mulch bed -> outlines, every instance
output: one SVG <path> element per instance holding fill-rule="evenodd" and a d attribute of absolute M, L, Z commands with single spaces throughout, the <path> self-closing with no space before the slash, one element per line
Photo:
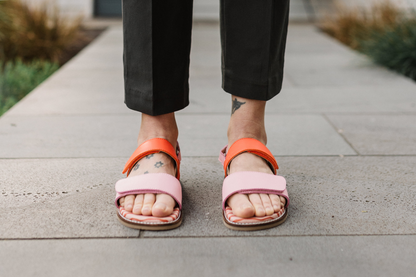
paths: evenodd
<path fill-rule="evenodd" d="M 79 38 L 71 45 L 67 48 L 67 50 L 63 53 L 59 59 L 59 65 L 61 66 L 67 62 L 78 53 L 85 47 L 101 34 L 101 33 L 107 29 L 108 28 L 96 28 L 92 29 L 88 28 L 81 28 L 79 32 L 80 32 Z"/>

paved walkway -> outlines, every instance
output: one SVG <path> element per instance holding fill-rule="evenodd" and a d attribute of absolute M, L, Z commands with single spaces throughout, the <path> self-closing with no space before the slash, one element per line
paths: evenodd
<path fill-rule="evenodd" d="M 322 15 L 323 11 L 328 11 L 332 5 L 333 0 L 290 0 L 290 21 L 310 21 L 316 19 L 316 17 Z M 219 20 L 220 0 L 194 0 L 193 5 L 193 15 L 194 19 L 203 20 Z"/>
<path fill-rule="evenodd" d="M 135 147 L 140 117 L 123 105 L 122 36 L 121 25 L 114 25 L 0 119 L 0 276 L 7 276 L 218 276 L 415 276 L 416 251 L 416 83 L 371 63 L 366 59 L 308 25 L 290 25 L 284 90 L 267 105 L 267 123 L 270 150 L 276 155 L 280 168 L 279 173 L 287 178 L 291 201 L 290 214 L 286 223 L 277 228 L 255 232 L 235 232 L 224 227 L 221 220 L 220 195 L 223 174 L 216 155 L 226 142 L 226 131 L 230 110 L 230 97 L 221 90 L 219 25 L 195 23 L 191 59 L 191 106 L 178 113 L 180 140 L 183 152 L 182 180 L 184 185 L 184 222 L 180 228 L 166 232 L 135 231 L 118 224 L 113 204 L 114 182 L 123 177 L 120 170 Z"/>

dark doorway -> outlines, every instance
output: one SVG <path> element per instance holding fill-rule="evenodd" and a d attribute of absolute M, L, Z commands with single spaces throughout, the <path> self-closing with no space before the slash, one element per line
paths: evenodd
<path fill-rule="evenodd" d="M 100 17 L 121 17 L 122 15 L 122 0 L 95 0 L 94 3 L 94 15 Z"/>

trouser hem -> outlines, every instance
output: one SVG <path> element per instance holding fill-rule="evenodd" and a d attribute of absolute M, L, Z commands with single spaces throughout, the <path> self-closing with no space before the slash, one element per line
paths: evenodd
<path fill-rule="evenodd" d="M 280 76 L 270 79 L 268 84 L 255 84 L 232 76 L 228 74 L 223 72 L 222 87 L 224 91 L 232 95 L 240 97 L 254 100 L 258 100 L 267 101 L 279 94 L 282 88 L 282 77 Z"/>
<path fill-rule="evenodd" d="M 183 95 L 183 91 L 169 91 L 165 93 L 163 99 L 159 99 L 156 101 L 150 97 L 147 96 L 150 95 L 135 89 L 125 88 L 125 104 L 129 109 L 153 116 L 161 115 L 170 113 L 178 111 L 185 108 L 189 105 L 189 97 L 185 97 L 182 101 L 178 101 L 178 95 Z M 154 104 L 157 103 L 157 105 Z"/>

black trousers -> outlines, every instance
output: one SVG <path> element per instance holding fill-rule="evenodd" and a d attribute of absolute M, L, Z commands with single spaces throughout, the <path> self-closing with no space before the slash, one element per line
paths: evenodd
<path fill-rule="evenodd" d="M 159 115 L 181 110 L 189 104 L 189 72 L 192 20 L 193 0 L 123 0 L 123 29 L 124 51 L 123 55 L 125 90 L 125 103 L 131 109 L 150 115 Z M 267 101 L 278 94 L 281 90 L 283 75 L 284 56 L 287 32 L 289 5 L 289 0 L 220 0 L 220 18 L 222 87 L 225 92 L 244 98 Z"/>

